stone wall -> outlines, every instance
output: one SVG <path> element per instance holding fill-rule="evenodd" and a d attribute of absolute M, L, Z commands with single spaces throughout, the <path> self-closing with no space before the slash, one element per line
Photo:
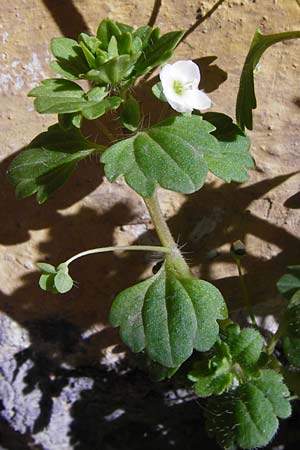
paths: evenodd
<path fill-rule="evenodd" d="M 1 239 L 0 280 L 1 292 L 0 309 L 17 322 L 23 324 L 30 320 L 58 317 L 72 322 L 87 334 L 96 334 L 91 344 L 93 358 L 98 356 L 102 349 L 119 341 L 116 333 L 103 329 L 113 296 L 121 289 L 149 273 L 155 261 L 140 255 L 121 256 L 109 255 L 89 257 L 76 262 L 72 269 L 78 286 L 61 298 L 42 293 L 37 286 L 38 275 L 34 265 L 37 260 L 49 260 L 55 264 L 81 250 L 93 247 L 141 241 L 154 243 L 156 239 L 142 201 L 121 181 L 111 186 L 103 177 L 103 170 L 94 159 L 84 163 L 64 188 L 41 207 L 33 199 L 17 200 L 4 175 L 11 157 L 55 120 L 54 116 L 40 116 L 34 112 L 32 99 L 25 95 L 45 77 L 53 76 L 49 68 L 49 39 L 54 36 L 74 37 L 81 31 L 88 29 L 95 33 L 98 22 L 106 16 L 137 26 L 155 20 L 164 32 L 179 29 L 194 29 L 177 48 L 174 59 L 197 59 L 202 71 L 202 86 L 213 99 L 215 110 L 233 114 L 241 69 L 254 31 L 258 26 L 265 34 L 299 28 L 300 5 L 296 0 L 190 1 L 165 0 L 161 2 L 110 0 L 18 0 L 2 5 L 0 27 L 1 53 L 0 57 L 1 131 Z M 229 244 L 236 239 L 244 240 L 248 250 L 245 266 L 251 296 L 256 303 L 275 297 L 275 281 L 288 264 L 299 263 L 300 207 L 299 195 L 299 142 L 299 68 L 300 41 L 295 40 L 273 46 L 262 59 L 256 77 L 258 107 L 254 115 L 254 131 L 250 133 L 252 141 L 252 152 L 258 169 L 251 172 L 250 181 L 242 186 L 234 183 L 226 185 L 211 177 L 205 187 L 197 193 L 188 197 L 164 191 L 160 193 L 163 208 L 174 234 L 185 247 L 187 255 L 194 270 L 206 279 L 215 279 L 234 309 L 241 299 L 235 269 L 228 255 Z M 146 97 L 150 87 L 146 82 L 139 93 Z M 150 120 L 148 113 L 143 120 Z"/>

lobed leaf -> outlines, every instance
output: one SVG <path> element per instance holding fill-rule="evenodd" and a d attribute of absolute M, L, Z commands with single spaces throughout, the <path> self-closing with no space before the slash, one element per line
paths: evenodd
<path fill-rule="evenodd" d="M 252 110 L 257 108 L 254 85 L 254 71 L 261 57 L 267 48 L 279 42 L 300 37 L 300 31 L 291 31 L 277 34 L 265 35 L 261 34 L 259 30 L 257 30 L 254 35 L 251 45 L 244 64 L 240 80 L 240 84 L 237 98 L 236 109 L 236 114 L 237 122 L 242 129 L 247 128 L 252 130 L 253 126 L 253 121 Z"/>
<path fill-rule="evenodd" d="M 201 397 L 207 397 L 213 394 L 219 395 L 231 386 L 234 380 L 234 375 L 231 373 L 232 359 L 229 349 L 226 343 L 219 340 L 214 346 L 208 354 L 204 354 L 201 359 L 194 364 L 193 369 L 188 375 L 188 378 L 195 383 L 193 387 L 197 395 Z"/>
<path fill-rule="evenodd" d="M 278 418 L 287 418 L 291 413 L 291 407 L 288 399 L 289 395 L 289 391 L 283 382 L 281 375 L 272 370 L 262 370 L 259 377 L 241 385 L 227 393 L 220 396 L 211 398 L 208 402 L 206 415 L 208 432 L 216 437 L 220 445 L 226 448 L 236 448 L 249 449 L 264 446 L 272 439 L 278 428 Z"/>
<path fill-rule="evenodd" d="M 190 117 L 178 116 L 172 117 L 149 129 L 141 132 L 130 138 L 117 143 L 106 150 L 101 159 L 105 166 L 105 173 L 109 181 L 115 181 L 119 176 L 124 175 L 126 182 L 137 192 L 142 196 L 149 197 L 153 195 L 158 184 L 164 188 L 183 193 L 189 193 L 194 192 L 201 188 L 205 180 L 208 168 L 203 153 L 219 149 L 219 142 L 210 134 L 215 128 L 200 117 L 195 115 Z"/>
<path fill-rule="evenodd" d="M 239 325 L 231 325 L 226 328 L 226 342 L 229 347 L 230 351 L 233 361 L 238 363 L 241 367 L 247 369 L 251 368 L 255 366 L 259 360 L 263 347 L 263 339 L 261 335 L 258 331 L 253 328 L 246 328 L 240 329 Z"/>
<path fill-rule="evenodd" d="M 56 294 L 58 293 L 63 294 L 71 290 L 73 286 L 73 280 L 68 272 L 68 266 L 64 263 L 55 268 L 55 267 L 49 264 L 45 263 L 37 263 L 37 267 L 42 271 L 42 275 L 40 276 L 39 285 L 42 290 Z"/>
<path fill-rule="evenodd" d="M 251 156 L 249 152 L 250 147 L 250 143 L 249 139 L 241 129 L 235 124 L 229 116 L 221 113 L 210 112 L 204 114 L 203 118 L 210 123 L 216 128 L 211 134 L 219 141 L 219 147 L 213 148 L 206 152 L 204 157 L 209 169 L 213 174 L 227 182 L 235 181 L 238 182 L 243 182 L 249 179 L 247 168 L 254 168 L 254 164 Z"/>
<path fill-rule="evenodd" d="M 16 188 L 16 197 L 21 198 L 30 196 L 36 193 L 38 203 L 42 203 L 55 191 L 65 183 L 75 168 L 78 162 L 92 154 L 95 150 L 95 144 L 86 140 L 76 127 L 66 131 L 57 124 L 52 126 L 45 132 L 36 137 L 31 143 L 28 148 L 17 155 L 10 165 L 8 172 L 8 176 L 10 180 Z"/>
<path fill-rule="evenodd" d="M 110 312 L 110 322 L 115 327 L 120 325 L 120 333 L 123 340 L 134 352 L 139 352 L 145 349 L 150 359 L 166 367 L 177 367 L 185 361 L 191 354 L 194 348 L 200 351 L 205 351 L 212 347 L 217 339 L 219 328 L 217 320 L 227 318 L 227 311 L 224 301 L 219 291 L 212 285 L 202 280 L 186 279 L 177 276 L 168 262 L 160 270 L 155 276 L 123 291 L 115 299 Z"/>
<path fill-rule="evenodd" d="M 95 119 L 101 116 L 109 110 L 118 108 L 123 100 L 118 97 L 110 97 L 105 99 L 108 93 L 104 87 L 95 87 L 87 93 L 77 84 L 69 80 L 59 79 L 49 79 L 42 81 L 41 85 L 30 91 L 29 96 L 36 97 L 34 104 L 37 112 L 45 114 L 68 114 L 81 112 L 83 116 L 90 120 Z M 79 117 L 73 115 L 71 121 L 72 125 L 78 126 L 80 123 Z"/>
<path fill-rule="evenodd" d="M 50 65 L 53 70 L 63 76 L 71 80 L 79 78 L 81 74 L 86 73 L 89 69 L 83 50 L 80 46 L 75 40 L 67 38 L 53 38 L 51 41 L 51 50 L 53 54 L 56 58 L 56 61 L 52 61 Z"/>

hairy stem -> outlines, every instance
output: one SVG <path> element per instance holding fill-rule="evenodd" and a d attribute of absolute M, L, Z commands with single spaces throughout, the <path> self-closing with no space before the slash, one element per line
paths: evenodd
<path fill-rule="evenodd" d="M 68 265 L 67 266 L 77 259 L 81 258 L 81 257 L 89 255 L 98 253 L 102 253 L 114 251 L 151 251 L 155 252 L 166 253 L 167 254 L 171 252 L 170 248 L 158 246 L 137 245 L 133 245 L 131 246 L 114 246 L 98 248 L 90 249 L 79 253 L 68 259 L 64 264 Z"/>
<path fill-rule="evenodd" d="M 144 198 L 144 202 L 151 216 L 152 222 L 155 227 L 158 236 L 163 246 L 170 249 L 170 253 L 167 257 L 179 274 L 186 276 L 193 279 L 193 275 L 190 270 L 175 241 L 163 216 L 158 200 L 157 196 L 155 193 L 152 197 Z"/>

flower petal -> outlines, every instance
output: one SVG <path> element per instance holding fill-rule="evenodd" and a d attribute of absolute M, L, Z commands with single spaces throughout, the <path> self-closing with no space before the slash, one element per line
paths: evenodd
<path fill-rule="evenodd" d="M 174 79 L 174 77 L 172 74 L 173 70 L 172 69 L 172 65 L 170 64 L 165 64 L 160 71 L 159 76 L 160 76 L 160 80 L 164 88 L 164 86 L 166 86 L 171 85 Z"/>
<path fill-rule="evenodd" d="M 191 90 L 187 90 L 185 91 L 182 99 L 183 99 L 184 104 L 194 109 L 203 110 L 210 108 L 212 103 L 210 98 L 202 91 L 197 89 L 193 89 Z"/>
<path fill-rule="evenodd" d="M 185 103 L 176 101 L 171 99 L 167 98 L 169 105 L 176 111 L 180 113 L 191 112 L 192 112 L 193 108 L 186 105 Z"/>
<path fill-rule="evenodd" d="M 193 61 L 189 60 L 180 60 L 172 64 L 173 77 L 177 79 L 181 80 L 184 82 L 191 82 L 193 83 L 193 87 L 198 87 L 201 78 L 200 73 L 199 67 Z"/>

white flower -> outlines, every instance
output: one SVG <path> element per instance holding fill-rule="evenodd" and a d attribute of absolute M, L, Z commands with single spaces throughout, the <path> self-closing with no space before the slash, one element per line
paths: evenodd
<path fill-rule="evenodd" d="M 200 80 L 200 71 L 198 66 L 191 60 L 182 61 L 178 61 L 173 64 L 168 64 L 164 65 L 160 72 L 160 76 L 163 92 L 168 102 L 173 109 L 181 113 L 194 111 L 192 109 L 204 110 L 211 107 L 211 100 L 204 92 L 198 89 L 198 87 Z"/>

